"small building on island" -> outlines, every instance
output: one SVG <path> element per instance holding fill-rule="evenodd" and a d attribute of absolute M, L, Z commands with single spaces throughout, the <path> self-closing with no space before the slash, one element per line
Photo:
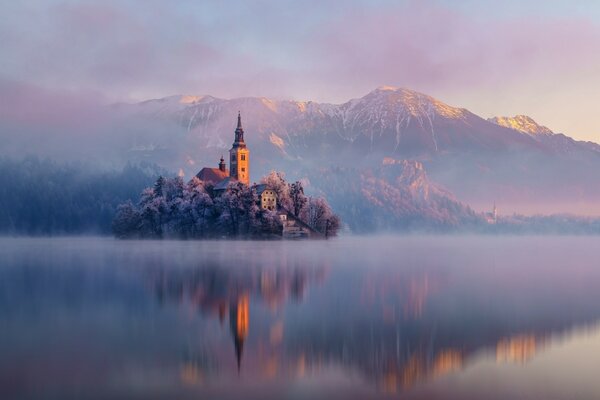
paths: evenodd
<path fill-rule="evenodd" d="M 277 195 L 275 191 L 266 184 L 260 184 L 255 186 L 256 192 L 259 198 L 259 204 L 261 209 L 266 209 L 272 211 L 277 211 Z"/>

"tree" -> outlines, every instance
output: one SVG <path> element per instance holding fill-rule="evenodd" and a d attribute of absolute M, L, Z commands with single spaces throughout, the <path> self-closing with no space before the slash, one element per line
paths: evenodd
<path fill-rule="evenodd" d="M 159 176 L 154 185 L 154 193 L 158 196 L 162 196 L 163 194 L 163 190 L 164 184 L 166 179 L 162 176 Z"/>
<path fill-rule="evenodd" d="M 197 178 L 194 178 L 197 180 L 192 180 L 186 188 L 185 194 L 186 196 L 186 200 L 182 206 L 182 213 L 188 212 L 188 217 L 184 219 L 191 222 L 191 230 L 190 235 L 193 237 L 205 237 L 211 231 L 212 225 L 212 220 L 214 213 L 214 202 L 205 190 L 203 186 Z"/>
<path fill-rule="evenodd" d="M 117 212 L 112 224 L 112 230 L 116 237 L 121 238 L 126 238 L 136 236 L 139 230 L 141 219 L 138 211 L 129 199 L 127 202 L 118 206 Z"/>
<path fill-rule="evenodd" d="M 296 182 L 290 185 L 290 190 L 291 210 L 296 218 L 300 216 L 307 202 L 307 198 L 304 193 L 303 185 L 300 181 L 296 181 Z"/>
<path fill-rule="evenodd" d="M 184 183 L 182 178 L 180 176 L 170 179 L 165 179 L 161 177 L 159 180 L 162 178 L 163 179 L 162 184 L 162 194 L 166 199 L 169 203 L 175 199 L 183 197 L 183 193 L 186 187 L 185 183 Z"/>
<path fill-rule="evenodd" d="M 156 196 L 150 201 L 145 204 L 140 210 L 141 221 L 140 226 L 140 234 L 144 237 L 148 237 L 163 238 L 163 224 L 167 221 L 168 215 L 167 210 L 168 208 L 164 197 L 160 196 Z"/>
<path fill-rule="evenodd" d="M 217 197 L 216 202 L 216 210 L 219 216 L 218 223 L 220 229 L 223 233 L 228 235 L 237 236 L 247 231 L 247 223 L 249 218 L 248 214 L 249 210 L 246 209 L 248 196 L 245 192 L 251 192 L 247 186 L 239 182 L 231 182 L 228 186 L 224 193 Z"/>
<path fill-rule="evenodd" d="M 340 225 L 340 221 L 338 216 L 334 214 L 326 200 L 322 198 L 309 198 L 306 206 L 303 210 L 301 218 L 305 223 L 315 230 L 321 233 L 327 237 L 336 235 Z"/>
<path fill-rule="evenodd" d="M 260 232 L 265 234 L 280 235 L 282 234 L 283 225 L 281 220 L 277 212 L 272 211 L 268 210 L 261 210 L 260 217 Z"/>

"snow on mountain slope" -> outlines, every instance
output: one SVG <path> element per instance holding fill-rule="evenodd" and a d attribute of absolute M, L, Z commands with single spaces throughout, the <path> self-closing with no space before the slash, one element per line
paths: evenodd
<path fill-rule="evenodd" d="M 518 115 L 513 117 L 497 117 L 489 118 L 488 121 L 498 125 L 502 126 L 535 136 L 541 134 L 550 135 L 554 133 L 548 128 L 537 123 L 531 118 L 527 116 L 523 115 Z"/>
<path fill-rule="evenodd" d="M 123 108 L 128 112 L 172 121 L 190 133 L 192 143 L 197 146 L 227 149 L 231 138 L 231 132 L 237 111 L 241 111 L 245 125 L 251 134 L 248 138 L 255 147 L 266 146 L 288 156 L 304 158 L 314 155 L 324 156 L 350 152 L 362 156 L 373 153 L 411 158 L 432 156 L 439 154 L 468 151 L 491 152 L 503 151 L 514 147 L 544 150 L 539 142 L 514 131 L 489 122 L 464 109 L 452 107 L 429 96 L 403 88 L 381 87 L 364 96 L 338 105 L 312 102 L 278 101 L 262 98 L 219 99 L 209 96 L 174 96 L 163 99 L 148 101 Z"/>
<path fill-rule="evenodd" d="M 579 151 L 588 152 L 600 152 L 600 146 L 594 143 L 589 142 L 577 141 L 561 133 L 555 133 L 548 128 L 539 124 L 530 117 L 523 115 L 518 115 L 513 117 L 497 117 L 489 118 L 488 121 L 501 126 L 512 129 L 530 136 L 541 143 L 550 148 L 556 152 L 565 154 L 572 153 Z"/>
<path fill-rule="evenodd" d="M 293 117 L 286 126 L 289 130 L 288 135 L 290 145 L 300 148 L 304 147 L 333 146 L 343 149 L 351 148 L 361 154 L 376 153 L 407 157 L 418 157 L 458 151 L 496 151 L 515 146 L 538 147 L 537 143 L 484 120 L 465 109 L 452 107 L 429 96 L 403 88 L 381 87 L 358 99 L 354 99 L 339 105 L 309 103 L 305 113 Z"/>

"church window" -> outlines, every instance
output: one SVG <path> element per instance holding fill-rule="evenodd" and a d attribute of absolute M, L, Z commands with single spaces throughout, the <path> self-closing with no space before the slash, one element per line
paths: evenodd
<path fill-rule="evenodd" d="M 241 156 L 241 160 L 244 161 L 246 160 L 245 155 L 246 154 L 242 154 Z"/>
<path fill-rule="evenodd" d="M 245 168 L 243 166 L 241 169 L 242 172 L 245 172 Z"/>

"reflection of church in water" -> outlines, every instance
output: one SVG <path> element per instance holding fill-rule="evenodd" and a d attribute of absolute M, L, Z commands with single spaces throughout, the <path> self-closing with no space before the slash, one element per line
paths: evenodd
<path fill-rule="evenodd" d="M 230 323 L 231 333 L 233 337 L 237 362 L 238 372 L 241 367 L 241 359 L 243 351 L 244 342 L 248 334 L 249 326 L 249 299 L 248 295 L 243 295 L 230 305 Z"/>
<path fill-rule="evenodd" d="M 233 344 L 238 372 L 241 370 L 245 345 L 250 331 L 250 303 L 252 298 L 272 310 L 282 308 L 288 301 L 299 302 L 303 299 L 308 282 L 318 282 L 324 279 L 324 268 L 272 268 L 249 266 L 248 269 L 234 271 L 215 267 L 198 270 L 160 272 L 154 279 L 155 292 L 160 302 L 188 303 L 205 315 L 217 317 L 222 326 L 229 317 L 229 331 Z"/>

